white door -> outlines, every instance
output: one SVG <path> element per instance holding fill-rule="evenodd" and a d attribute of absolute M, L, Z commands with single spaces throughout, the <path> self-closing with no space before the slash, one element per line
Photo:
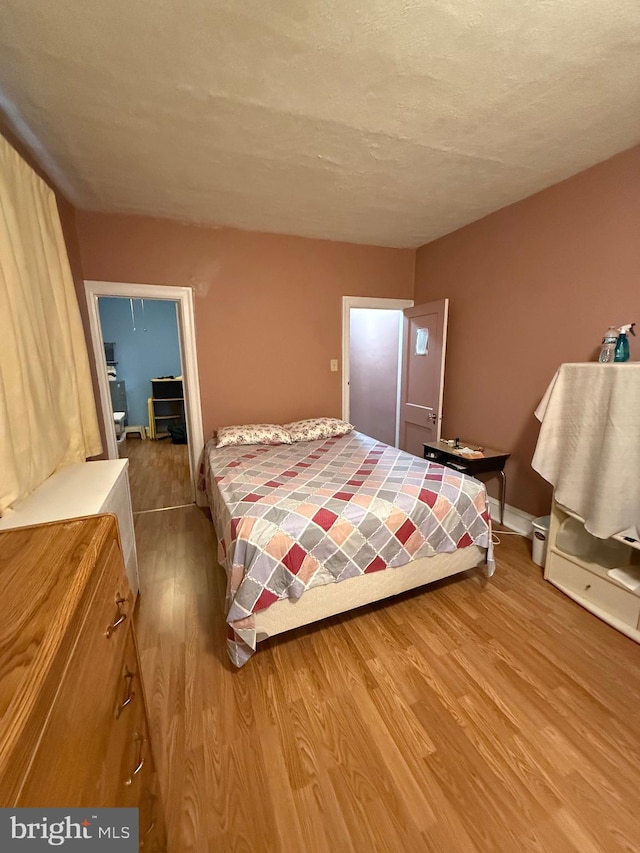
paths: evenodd
<path fill-rule="evenodd" d="M 400 418 L 400 448 L 422 458 L 424 443 L 440 439 L 448 310 L 448 299 L 443 299 L 404 310 L 403 349 Z"/>

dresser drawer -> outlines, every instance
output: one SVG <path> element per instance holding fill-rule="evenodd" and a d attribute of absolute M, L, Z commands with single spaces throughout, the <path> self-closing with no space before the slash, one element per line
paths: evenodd
<path fill-rule="evenodd" d="M 118 696 L 105 746 L 102 772 L 104 781 L 101 787 L 105 801 L 114 806 L 127 807 L 138 807 L 142 788 L 141 780 L 147 776 L 150 759 L 146 714 L 141 686 L 139 669 L 132 631 L 129 631 L 119 678 Z"/>
<path fill-rule="evenodd" d="M 637 627 L 640 616 L 640 597 L 610 581 L 595 574 L 553 550 L 549 556 L 546 575 L 547 579 L 564 591 L 575 596 L 584 606 L 592 608 L 595 613 L 601 611 L 616 618 L 633 628 Z"/>
<path fill-rule="evenodd" d="M 140 850 L 146 853 L 166 853 L 167 849 L 166 830 L 162 820 L 162 813 L 159 797 L 154 797 L 152 808 L 153 808 L 153 817 L 150 823 L 145 823 L 146 830 L 140 830 Z M 142 807 L 140 810 L 140 817 L 141 823 L 144 818 L 144 811 Z"/>
<path fill-rule="evenodd" d="M 166 831 L 163 819 L 163 813 L 159 791 L 158 777 L 151 756 L 144 783 L 139 805 L 140 849 L 146 851 L 166 851 Z"/>
<path fill-rule="evenodd" d="M 98 559 L 99 573 L 89 608 L 77 632 L 77 640 L 64 668 L 50 674 L 59 680 L 59 686 L 24 778 L 17 806 L 89 806 L 103 801 L 100 792 L 104 777 L 102 770 L 106 746 L 117 705 L 122 697 L 121 669 L 133 602 L 132 596 L 122 570 L 122 558 L 118 542 L 113 538 L 105 544 L 105 553 Z"/>

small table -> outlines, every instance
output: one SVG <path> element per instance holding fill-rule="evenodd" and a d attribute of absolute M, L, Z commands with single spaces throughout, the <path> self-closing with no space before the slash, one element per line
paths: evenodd
<path fill-rule="evenodd" d="M 460 449 L 455 448 L 443 441 L 424 444 L 424 459 L 434 461 L 474 477 L 484 473 L 499 474 L 501 479 L 500 488 L 500 524 L 503 524 L 506 488 L 506 476 L 504 467 L 511 453 L 483 447 L 482 456 L 470 457 L 461 454 L 459 450 L 465 447 L 473 447 L 474 445 L 460 441 Z"/>

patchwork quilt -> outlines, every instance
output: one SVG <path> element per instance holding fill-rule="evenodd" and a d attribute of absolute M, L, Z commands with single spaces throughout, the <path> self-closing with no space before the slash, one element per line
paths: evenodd
<path fill-rule="evenodd" d="M 218 559 L 227 571 L 227 620 L 230 630 L 227 647 L 233 664 L 241 667 L 256 649 L 253 614 L 283 598 L 298 599 L 308 588 L 382 570 L 397 569 L 412 560 L 475 545 L 486 548 L 489 571 L 494 569 L 486 488 L 479 481 L 442 465 L 423 460 L 354 431 L 342 437 L 287 445 L 216 448 L 211 440 L 205 450 L 205 482 L 219 544 Z"/>

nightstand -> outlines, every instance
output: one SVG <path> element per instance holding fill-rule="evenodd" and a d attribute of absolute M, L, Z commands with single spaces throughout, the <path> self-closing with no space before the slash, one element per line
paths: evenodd
<path fill-rule="evenodd" d="M 487 448 L 482 449 L 482 456 L 474 457 L 468 457 L 461 454 L 459 450 L 442 441 L 424 444 L 424 456 L 426 460 L 437 462 L 474 477 L 480 474 L 500 474 L 500 524 L 503 524 L 506 489 L 506 476 L 504 468 L 510 454 L 503 451 Z M 460 447 L 474 446 L 460 440 Z"/>

